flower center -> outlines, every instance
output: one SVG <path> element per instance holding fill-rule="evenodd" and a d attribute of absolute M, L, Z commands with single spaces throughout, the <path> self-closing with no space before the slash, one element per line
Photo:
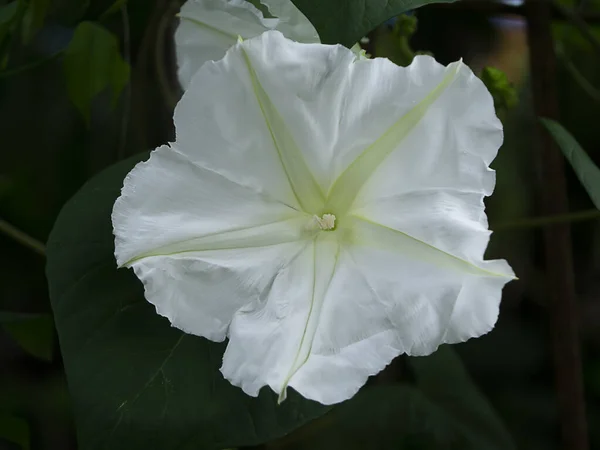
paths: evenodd
<path fill-rule="evenodd" d="M 315 220 L 319 226 L 321 230 L 328 231 L 335 229 L 336 223 L 336 216 L 332 214 L 323 214 L 321 218 L 316 215 L 314 217 Z"/>

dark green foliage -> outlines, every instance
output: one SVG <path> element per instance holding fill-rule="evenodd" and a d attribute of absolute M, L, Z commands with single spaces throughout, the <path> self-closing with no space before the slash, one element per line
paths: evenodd
<path fill-rule="evenodd" d="M 28 314 L 4 312 L 0 312 L 0 325 L 22 348 L 33 356 L 43 360 L 50 361 L 53 355 L 54 341 L 54 324 L 51 316 L 47 314 Z"/>
<path fill-rule="evenodd" d="M 8 61 L 8 53 L 10 42 L 11 33 L 12 33 L 18 24 L 19 18 L 22 13 L 23 7 L 21 1 L 14 1 L 0 7 L 0 69 L 4 69 Z"/>
<path fill-rule="evenodd" d="M 369 449 L 410 450 L 514 450 L 515 446 L 508 432 L 489 404 L 474 385 L 454 351 L 448 346 L 442 346 L 431 356 L 407 358 L 408 368 L 416 379 L 414 384 L 401 383 L 368 387 L 363 388 L 354 398 L 338 406 L 329 414 L 315 423 L 316 436 L 311 437 L 311 426 L 288 438 L 294 443 L 292 450 L 354 450 Z"/>
<path fill-rule="evenodd" d="M 30 431 L 28 423 L 22 419 L 14 416 L 4 415 L 0 415 L 0 448 L 5 448 L 3 442 L 14 443 L 17 447 L 13 448 L 19 448 L 22 450 L 30 450 Z"/>
<path fill-rule="evenodd" d="M 103 20 L 118 12 L 118 11 L 126 5 L 128 0 L 115 0 L 113 4 L 100 16 L 100 20 Z"/>
<path fill-rule="evenodd" d="M 265 442 L 268 450 L 513 450 L 512 435 L 521 450 L 558 449 L 559 429 L 546 315 L 546 279 L 541 270 L 538 230 L 500 229 L 493 235 L 488 258 L 507 258 L 522 278 L 504 291 L 500 325 L 485 337 L 455 346 L 444 346 L 430 357 L 403 358 L 403 370 L 381 373 L 349 401 L 329 408 L 306 401 L 292 391 L 283 406 L 276 406 L 275 396 L 266 387 L 258 399 L 250 398 L 224 380 L 218 371 L 224 346 L 181 333 L 156 314 L 153 307 L 144 300 L 141 284 L 129 270 L 116 270 L 109 214 L 126 172 L 144 155 L 113 167 L 88 183 L 64 209 L 49 242 L 48 274 L 63 358 L 54 342 L 53 319 L 46 314 L 0 313 L 0 334 L 8 345 L 0 346 L 0 448 L 131 450 L 246 448 Z M 9 66 L 0 69 L 4 145 L 0 165 L 0 216 L 43 242 L 61 204 L 91 175 L 119 158 L 166 142 L 172 135 L 172 105 L 163 99 L 166 80 L 159 81 L 158 68 L 167 76 L 167 84 L 177 87 L 172 41 L 176 9 L 173 3 L 142 0 L 0 0 L 0 62 Z M 433 51 L 442 63 L 463 56 L 467 64 L 483 62 L 505 68 L 520 91 L 521 100 L 504 121 L 506 141 L 494 163 L 499 178 L 495 194 L 485 202 L 492 225 L 537 216 L 530 203 L 532 165 L 529 158 L 535 135 L 528 90 L 500 57 L 490 59 L 491 39 L 469 19 L 475 12 L 489 25 L 486 15 L 468 2 L 447 7 L 428 7 L 376 31 L 368 51 L 403 65 L 411 62 L 414 50 Z M 598 222 L 590 221 L 574 226 L 573 240 L 582 312 L 582 339 L 592 449 L 600 443 L 600 435 L 593 426 L 600 417 L 600 376 L 597 302 Z M 598 61 L 570 25 L 560 21 L 553 26 L 564 29 L 564 51 L 589 84 L 583 84 L 566 72 L 559 86 L 561 120 L 592 157 L 596 157 L 598 97 L 587 95 L 600 85 Z M 435 3 L 429 0 L 293 0 L 314 23 L 324 42 L 350 46 L 389 17 L 417 6 Z M 2 310 L 48 311 L 42 256 L 0 235 Z M 570 135 L 556 123 L 549 127 L 578 163 L 576 169 L 598 205 L 598 171 Z M 488 69 L 482 74 L 500 109 L 509 105 L 513 95 L 504 74 Z M 90 121 L 93 100 L 104 93 L 116 100 L 128 81 L 130 69 L 121 56 L 130 53 L 136 76 L 129 98 L 112 111 L 104 97 L 94 105 L 94 121 Z M 574 176 L 568 193 L 573 210 L 590 203 Z M 79 445 L 74 442 L 72 419 L 77 421 Z M 600 3 L 594 0 L 586 6 L 593 14 Z M 63 360 L 69 377 L 68 393 L 62 366 Z M 469 374 L 453 351 L 458 348 Z M 419 29 L 413 37 L 415 17 L 419 17 Z M 514 46 L 510 50 L 516 59 L 520 50 Z"/>
<path fill-rule="evenodd" d="M 182 333 L 157 314 L 152 306 L 144 300 L 142 285 L 129 269 L 117 270 L 110 217 L 114 201 L 118 197 L 124 176 L 144 155 L 124 161 L 93 178 L 63 209 L 49 238 L 47 273 L 52 303 L 78 426 L 79 443 L 81 450 L 107 448 L 113 450 L 145 448 L 156 450 L 187 449 L 217 449 L 241 445 L 251 445 L 274 439 L 326 412 L 328 408 L 292 394 L 284 404 L 278 407 L 276 395 L 265 387 L 258 398 L 250 397 L 224 379 L 219 371 L 225 345 Z"/>
<path fill-rule="evenodd" d="M 566 158 L 573 168 L 579 180 L 589 195 L 596 208 L 600 209 L 600 169 L 597 167 L 571 134 L 560 124 L 550 119 L 541 119 L 542 123 L 552 135 Z"/>
<path fill-rule="evenodd" d="M 265 387 L 257 399 L 249 397 L 223 379 L 219 371 L 224 346 L 176 330 L 145 301 L 141 284 L 130 270 L 116 268 L 110 214 L 125 175 L 144 155 L 119 163 L 91 180 L 64 208 L 49 239 L 47 276 L 66 369 L 78 423 L 79 440 L 82 449 L 110 448 L 115 450 L 150 447 L 157 450 L 174 448 L 207 449 L 256 444 L 277 438 L 327 412 L 329 408 L 303 399 L 295 393 L 279 407 L 275 395 Z M 441 445 L 459 442 L 462 450 L 511 450 L 513 446 L 509 435 L 487 402 L 475 388 L 459 360 L 449 347 L 443 347 L 432 356 L 408 359 L 417 383 L 365 389 L 356 397 L 341 405 L 323 419 L 330 427 L 310 448 L 363 448 L 365 436 L 377 440 L 379 448 L 411 442 Z M 460 448 L 431 446 L 418 448 Z"/>
<path fill-rule="evenodd" d="M 66 51 L 64 59 L 64 67 L 69 97 L 84 117 L 88 126 L 90 122 L 92 100 L 106 88 L 110 86 L 113 96 L 113 103 L 116 101 L 129 79 L 130 70 L 129 66 L 122 58 L 119 51 L 119 45 L 116 37 L 101 26 L 91 22 L 82 22 L 76 29 L 73 37 Z"/>
<path fill-rule="evenodd" d="M 324 1 L 306 0 L 293 0 L 294 4 L 306 15 L 316 28 L 323 43 L 332 44 L 340 43 L 348 47 L 353 45 L 373 29 L 388 19 L 414 9 L 433 3 L 450 3 L 456 0 L 328 0 Z"/>
<path fill-rule="evenodd" d="M 496 109 L 501 109 L 506 110 L 512 108 L 518 104 L 518 93 L 515 87 L 509 81 L 505 73 L 493 67 L 485 67 L 482 72 L 480 77 L 492 95 Z"/>
<path fill-rule="evenodd" d="M 44 23 L 50 4 L 50 0 L 30 0 L 23 18 L 22 29 L 22 35 L 24 43 L 29 43 L 37 31 L 41 29 Z"/>

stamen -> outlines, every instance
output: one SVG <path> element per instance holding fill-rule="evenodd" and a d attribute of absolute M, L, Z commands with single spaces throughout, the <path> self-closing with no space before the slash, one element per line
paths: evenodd
<path fill-rule="evenodd" d="M 333 230 L 334 229 L 336 224 L 335 223 L 336 219 L 335 215 L 331 214 L 325 214 L 320 218 L 315 215 L 314 217 L 320 228 L 325 231 Z"/>

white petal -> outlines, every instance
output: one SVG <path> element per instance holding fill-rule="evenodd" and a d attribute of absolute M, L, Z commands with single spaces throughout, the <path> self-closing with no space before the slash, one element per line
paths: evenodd
<path fill-rule="evenodd" d="M 206 63 L 198 72 L 176 109 L 175 116 L 177 142 L 189 158 L 222 173 L 228 177 L 263 190 L 284 203 L 311 213 L 317 213 L 324 203 L 323 194 L 315 181 L 308 164 L 307 153 L 298 147 L 290 132 L 297 124 L 283 121 L 280 113 L 274 106 L 274 95 L 296 79 L 287 80 L 288 61 L 292 60 L 306 71 L 321 71 L 321 61 L 331 54 L 331 48 L 319 45 L 301 45 L 285 39 L 281 33 L 272 31 L 253 39 L 236 44 L 221 61 Z M 262 79 L 265 72 L 270 75 Z M 273 80 L 272 74 L 279 74 Z"/>
<path fill-rule="evenodd" d="M 252 301 L 253 296 L 297 250 L 298 242 L 306 238 L 305 226 L 309 217 L 261 193 L 192 162 L 174 148 L 163 146 L 152 153 L 149 161 L 137 165 L 126 177 L 121 195 L 115 204 L 112 217 L 115 239 L 115 252 L 118 264 L 134 268 L 139 278 L 144 282 L 147 300 L 154 304 L 160 314 L 169 318 L 174 325 L 188 332 L 218 340 L 224 338 L 227 326 L 233 314 L 242 304 Z"/>
<path fill-rule="evenodd" d="M 429 247 L 430 252 L 423 252 L 420 244 L 400 235 L 389 235 L 380 228 L 366 223 L 355 227 L 357 243 L 342 245 L 335 272 L 324 300 L 310 356 L 288 384 L 305 396 L 325 404 L 332 404 L 351 398 L 371 375 L 377 374 L 399 354 L 426 355 L 435 351 L 440 344 L 461 342 L 488 332 L 497 320 L 502 287 L 511 279 L 512 272 L 505 262 L 496 261 L 484 266 L 486 270 L 504 270 L 498 274 L 485 272 L 448 255 L 440 255 L 438 250 Z"/>
<path fill-rule="evenodd" d="M 174 147 L 163 146 L 152 152 L 149 160 L 138 164 L 127 176 L 120 196 L 115 204 L 112 217 L 115 236 L 117 263 L 121 266 L 140 256 L 176 243 L 186 242 L 204 236 L 211 236 L 230 231 L 247 229 L 295 218 L 298 212 L 262 193 L 191 162 Z"/>
<path fill-rule="evenodd" d="M 178 65 L 178 74 L 180 82 L 185 91 L 188 86 L 192 77 L 202 65 L 206 61 L 221 59 L 229 48 L 237 42 L 238 36 L 245 38 L 251 38 L 275 27 L 278 23 L 277 19 L 266 19 L 260 11 L 249 2 L 245 0 L 189 0 L 182 6 L 179 16 L 181 20 L 175 34 L 175 40 Z"/>
<path fill-rule="evenodd" d="M 429 57 L 422 56 L 409 69 L 413 77 L 419 76 L 422 84 L 428 86 L 429 90 L 443 88 L 432 101 L 430 95 L 409 113 L 393 124 L 371 148 L 377 151 L 387 150 L 389 155 L 373 171 L 365 170 L 365 163 L 355 171 L 362 177 L 359 196 L 355 201 L 355 207 L 369 204 L 376 199 L 416 191 L 441 189 L 490 195 L 494 189 L 495 175 L 489 165 L 495 157 L 503 139 L 502 125 L 496 116 L 491 96 L 481 81 L 461 61 L 444 68 Z M 417 122 L 408 127 L 406 118 L 423 105 L 426 106 Z M 445 74 L 447 80 L 448 75 L 453 75 L 451 81 L 444 86 L 440 78 Z M 385 138 L 395 136 L 396 142 Z"/>
<path fill-rule="evenodd" d="M 349 144 L 344 134 L 351 132 L 347 128 L 349 115 L 352 127 L 357 125 L 351 120 L 356 111 L 348 107 L 356 97 L 360 98 L 360 108 L 368 105 L 370 92 L 363 95 L 362 89 L 370 84 L 369 74 L 359 80 L 354 77 L 357 56 L 344 46 L 300 45 L 285 39 L 278 33 L 270 32 L 264 34 L 258 39 L 246 42 L 244 47 L 253 64 L 253 68 L 263 88 L 283 122 L 287 124 L 291 137 L 303 154 L 307 165 L 319 184 L 323 192 L 327 191 L 332 180 L 331 166 L 334 148 Z"/>
<path fill-rule="evenodd" d="M 492 98 L 480 80 L 461 62 L 444 67 L 428 56 L 419 56 L 406 68 L 397 66 L 385 59 L 359 60 L 348 50 L 338 47 L 335 51 L 322 49 L 318 52 L 306 46 L 303 58 L 295 57 L 299 52 L 290 53 L 288 46 L 280 45 L 272 52 L 271 57 L 281 59 L 280 72 L 273 73 L 257 64 L 256 71 L 268 95 L 286 123 L 293 124 L 290 131 L 296 143 L 306 155 L 307 163 L 324 191 L 329 193 L 329 208 L 344 212 L 362 189 L 365 202 L 376 191 L 397 192 L 399 188 L 414 186 L 424 180 L 435 179 L 438 187 L 457 187 L 490 193 L 494 182 L 493 172 L 487 168 L 502 142 L 501 125 L 494 113 Z M 305 59 L 321 59 L 318 66 L 304 65 Z M 261 50 L 257 42 L 256 53 Z"/>
<path fill-rule="evenodd" d="M 490 95 L 461 62 L 445 68 L 427 57 L 418 57 L 410 68 L 400 68 L 385 60 L 361 60 L 342 46 L 302 45 L 284 39 L 280 33 L 271 31 L 233 46 L 222 60 L 202 65 L 174 114 L 178 140 L 174 149 L 162 148 L 129 175 L 113 215 L 119 264 L 131 265 L 145 284 L 146 295 L 178 328 L 216 340 L 230 337 L 221 371 L 231 381 L 252 396 L 267 384 L 283 398 L 289 385 L 306 397 L 328 404 L 346 400 L 399 353 L 428 354 L 444 342 L 457 342 L 488 332 L 496 320 L 502 286 L 513 277 L 505 261 L 482 261 L 489 234 L 481 200 L 493 189 L 493 173 L 487 168 L 502 140 L 501 127 L 494 115 Z M 335 231 L 307 230 L 306 222 L 313 215 L 336 214 Z"/>
<path fill-rule="evenodd" d="M 347 248 L 368 282 L 388 309 L 388 317 L 396 329 L 402 351 L 414 355 L 423 355 L 433 352 L 440 343 L 455 343 L 479 336 L 491 330 L 497 320 L 502 287 L 514 278 L 514 274 L 506 262 L 502 260 L 472 262 L 437 248 L 406 233 L 358 218 L 353 225 L 353 237 Z"/>
<path fill-rule="evenodd" d="M 401 194 L 382 197 L 354 210 L 351 215 L 365 218 L 368 220 L 402 232 L 416 239 L 447 253 L 451 254 L 477 266 L 481 267 L 490 236 L 482 193 L 470 192 L 447 188 L 438 189 L 417 190 Z"/>
<path fill-rule="evenodd" d="M 222 371 L 225 377 L 234 384 L 240 386 L 248 395 L 256 396 L 262 386 L 269 385 L 284 400 L 287 386 L 293 386 L 305 396 L 304 386 L 297 385 L 295 379 L 312 356 L 313 341 L 318 328 L 326 294 L 334 274 L 340 248 L 330 233 L 321 233 L 318 238 L 308 243 L 303 251 L 275 276 L 271 284 L 262 292 L 258 301 L 236 313 L 229 330 L 229 343 L 224 356 Z M 320 397 L 309 397 L 320 401 Z"/>
<path fill-rule="evenodd" d="M 314 338 L 310 356 L 302 367 L 291 380 L 289 385 L 306 397 L 327 404 L 334 404 L 350 398 L 363 386 L 368 377 L 381 371 L 402 350 L 391 345 L 397 331 L 386 316 L 386 306 L 380 302 L 370 285 L 366 283 L 364 276 L 359 270 L 346 249 L 341 248 L 333 277 L 323 303 L 319 320 L 319 326 Z"/>
<path fill-rule="evenodd" d="M 385 135 L 387 140 L 398 145 L 403 138 L 402 130 L 409 131 L 415 126 L 433 103 L 437 106 L 436 100 L 465 67 L 460 62 L 445 68 L 429 57 L 419 55 L 409 68 L 398 67 L 387 59 L 377 58 L 373 60 L 358 59 L 354 53 L 343 47 L 323 47 L 301 46 L 295 49 L 295 44 L 285 42 L 269 46 L 269 58 L 262 57 L 265 53 L 262 44 L 256 41 L 247 47 L 252 59 L 268 61 L 278 60 L 278 71 L 269 70 L 271 65 L 256 63 L 255 70 L 265 90 L 285 123 L 290 124 L 291 135 L 306 156 L 307 163 L 324 192 L 331 191 L 333 182 L 363 153 Z M 370 153 L 374 167 L 367 167 L 370 174 L 396 147 Z M 386 133 L 403 117 L 407 119 L 396 133 Z M 346 182 L 338 191 L 350 191 Z M 269 32 L 268 38 L 277 41 L 279 37 Z M 335 197 L 332 192 L 331 206 L 337 207 Z M 358 167 L 364 166 L 364 161 L 357 161 Z M 422 102 L 421 107 L 413 111 Z"/>
<path fill-rule="evenodd" d="M 294 41 L 309 43 L 320 42 L 316 31 L 310 22 L 293 4 L 290 0 L 269 0 L 261 2 L 268 8 L 274 18 L 265 18 L 260 10 L 245 0 L 188 0 L 182 7 L 180 14 L 181 22 L 175 34 L 176 51 L 178 63 L 178 74 L 180 83 L 184 90 L 188 87 L 192 77 L 206 61 L 216 61 L 222 58 L 228 49 L 237 42 L 238 36 L 247 39 L 257 36 L 268 30 L 276 29 Z"/>
<path fill-rule="evenodd" d="M 145 258 L 131 264 L 138 278 L 143 282 L 146 299 L 156 307 L 157 313 L 169 319 L 172 325 L 190 334 L 205 337 L 214 341 L 224 340 L 233 316 L 239 309 L 247 307 L 257 301 L 261 292 L 266 288 L 275 274 L 304 247 L 302 243 L 294 242 L 247 249 L 234 249 L 215 251 L 188 252 L 170 256 L 157 256 Z"/>

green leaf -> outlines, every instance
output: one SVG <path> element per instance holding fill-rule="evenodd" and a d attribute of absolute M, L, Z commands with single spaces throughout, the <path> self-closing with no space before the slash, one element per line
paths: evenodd
<path fill-rule="evenodd" d="M 456 0 L 313 0 L 292 0 L 295 5 L 305 14 L 315 27 L 323 43 L 328 44 L 340 43 L 348 47 L 353 45 L 368 33 L 386 20 L 410 10 L 434 3 L 450 3 Z"/>
<path fill-rule="evenodd" d="M 22 450 L 30 450 L 30 431 L 28 423 L 23 419 L 12 416 L 0 415 L 0 444 L 2 444 L 2 440 L 14 443 L 20 446 Z"/>
<path fill-rule="evenodd" d="M 142 286 L 131 270 L 116 268 L 111 221 L 111 212 L 125 176 L 139 160 L 148 159 L 146 154 L 123 161 L 89 181 L 63 209 L 49 238 L 47 256 L 47 278 L 67 376 L 74 405 L 81 450 L 95 449 L 128 450 L 135 448 L 150 448 L 154 450 L 217 449 L 258 444 L 280 436 L 326 412 L 328 408 L 302 398 L 294 393 L 280 406 L 270 389 L 264 388 L 257 399 L 250 397 L 224 379 L 219 371 L 225 345 L 182 333 L 173 327 L 144 299 Z"/>
<path fill-rule="evenodd" d="M 68 93 L 71 100 L 82 114 L 88 125 L 90 124 L 91 106 L 92 100 L 109 85 L 113 93 L 113 103 L 116 101 L 129 79 L 130 67 L 120 56 L 118 41 L 114 35 L 99 25 L 89 22 L 82 22 L 78 26 L 66 51 L 64 59 L 64 64 Z"/>
<path fill-rule="evenodd" d="M 13 22 L 18 16 L 19 5 L 19 1 L 14 1 L 0 7 L 0 41 L 4 39 L 5 35 L 8 31 Z"/>
<path fill-rule="evenodd" d="M 119 11 L 122 7 L 126 5 L 128 0 L 115 0 L 113 4 L 106 10 L 101 15 L 99 19 L 101 21 L 102 21 Z"/>
<path fill-rule="evenodd" d="M 10 189 L 12 185 L 12 181 L 9 177 L 1 175 L 0 176 L 0 199 L 2 199 Z"/>
<path fill-rule="evenodd" d="M 394 58 L 389 58 L 395 63 L 401 66 L 405 67 L 411 64 L 414 58 L 415 54 L 410 44 L 410 40 L 416 31 L 418 22 L 416 16 L 412 15 L 402 14 L 397 19 L 392 34 L 395 37 L 394 42 Z"/>
<path fill-rule="evenodd" d="M 22 37 L 24 43 L 28 43 L 31 39 L 43 26 L 50 4 L 50 0 L 30 0 L 29 4 L 24 16 L 22 26 Z"/>
<path fill-rule="evenodd" d="M 518 104 L 518 93 L 515 87 L 509 81 L 505 73 L 498 69 L 491 67 L 484 67 L 481 74 L 481 79 L 491 94 L 494 100 L 494 104 L 497 109 L 510 109 Z"/>
<path fill-rule="evenodd" d="M 0 324 L 5 331 L 26 351 L 35 357 L 47 361 L 51 361 L 53 356 L 54 338 L 54 324 L 51 316 L 46 314 L 28 314 L 5 312 L 0 312 Z"/>
<path fill-rule="evenodd" d="M 573 136 L 560 124 L 550 119 L 540 118 L 541 123 L 546 127 L 573 168 L 579 180 L 589 195 L 596 208 L 600 209 L 600 170 L 586 153 L 580 146 Z"/>
<path fill-rule="evenodd" d="M 417 380 L 417 385 L 420 391 L 435 408 L 436 412 L 448 422 L 452 427 L 471 446 L 463 448 L 484 449 L 514 449 L 514 444 L 510 435 L 488 401 L 474 384 L 456 353 L 449 346 L 443 345 L 433 354 L 426 357 L 415 357 L 409 358 L 409 364 L 412 369 Z"/>
<path fill-rule="evenodd" d="M 8 53 L 10 40 L 10 36 L 16 23 L 17 23 L 22 9 L 22 1 L 17 0 L 2 6 L 0 6 L 0 69 L 4 69 L 8 60 Z"/>
<path fill-rule="evenodd" d="M 459 359 L 450 347 L 444 346 L 430 356 L 408 358 L 408 363 L 416 380 L 414 385 L 404 384 L 369 386 L 364 388 L 352 399 L 335 408 L 332 413 L 284 439 L 284 448 L 292 450 L 309 448 L 313 450 L 356 450 L 368 448 L 398 450 L 412 449 L 427 450 L 453 449 L 460 450 L 514 450 L 515 446 L 511 437 L 487 401 L 474 385 Z"/>

